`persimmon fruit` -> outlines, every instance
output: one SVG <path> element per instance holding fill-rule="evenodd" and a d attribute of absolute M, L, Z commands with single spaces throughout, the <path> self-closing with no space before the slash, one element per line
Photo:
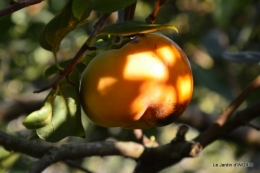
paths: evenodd
<path fill-rule="evenodd" d="M 91 120 L 98 125 L 105 127 L 121 127 L 129 129 L 136 129 L 134 128 L 145 129 L 160 126 L 168 125 L 181 115 L 188 105 L 192 96 L 193 86 L 193 80 L 192 73 L 189 62 L 185 54 L 178 45 L 168 38 L 159 34 L 148 34 L 137 36 L 132 40 L 119 49 L 112 49 L 99 54 L 88 64 L 82 75 L 80 91 L 82 106 L 84 111 L 89 118 Z"/>

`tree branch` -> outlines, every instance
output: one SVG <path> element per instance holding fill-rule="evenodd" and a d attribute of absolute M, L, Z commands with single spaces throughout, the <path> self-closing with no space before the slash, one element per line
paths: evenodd
<path fill-rule="evenodd" d="M 15 3 L 12 3 L 9 7 L 3 8 L 5 9 L 0 10 L 0 17 L 10 14 L 23 8 L 33 5 L 37 4 L 45 0 L 22 0 Z"/>
<path fill-rule="evenodd" d="M 216 117 L 216 115 L 211 114 L 207 114 L 198 109 L 195 105 L 189 105 L 188 109 L 185 111 L 183 115 L 178 118 L 178 123 L 186 124 L 196 129 L 200 132 L 202 133 L 206 131 L 214 122 L 214 117 Z M 260 149 L 260 139 L 258 138 L 249 138 L 249 135 L 254 135 L 252 134 L 258 135 L 259 132 L 255 130 L 255 129 L 248 125 L 246 125 L 238 128 L 229 134 L 226 134 L 222 139 L 239 145 L 250 146 L 250 147 Z"/>
<path fill-rule="evenodd" d="M 149 172 L 155 172 L 179 162 L 183 157 L 193 157 L 199 154 L 202 150 L 202 146 L 205 147 L 214 141 L 225 136 L 228 133 L 239 127 L 244 125 L 251 120 L 259 116 L 260 108 L 260 100 L 243 110 L 238 112 L 234 118 L 230 119 L 222 126 L 217 125 L 216 123 L 211 126 L 218 126 L 217 131 L 216 131 L 208 136 L 210 129 L 198 136 L 195 140 L 196 142 L 185 141 L 182 135 L 186 134 L 186 128 L 181 128 L 177 133 L 178 138 L 175 138 L 174 140 L 167 144 L 152 148 L 148 148 L 141 144 L 133 142 L 100 142 L 69 144 L 57 147 L 38 144 L 28 141 L 10 136 L 0 131 L 0 145 L 4 145 L 5 149 L 23 153 L 33 157 L 40 158 L 31 169 L 29 173 L 40 172 L 51 164 L 63 160 L 73 160 L 86 157 L 95 156 L 107 156 L 118 155 L 134 159 L 138 161 L 135 171 L 136 173 L 148 171 Z"/>
<path fill-rule="evenodd" d="M 138 166 L 135 172 L 139 172 L 144 169 L 143 165 L 149 164 L 150 166 L 150 162 L 147 162 L 147 158 L 152 158 L 151 163 L 157 160 L 159 156 L 161 163 L 153 164 L 153 169 L 155 170 L 161 169 L 172 164 L 170 161 L 179 160 L 184 157 L 187 156 L 191 157 L 196 155 L 200 150 L 196 150 L 197 152 L 190 152 L 200 145 L 198 144 L 196 145 L 192 142 L 188 142 L 184 140 L 176 138 L 168 144 L 164 145 L 154 148 L 147 148 L 140 144 L 133 142 L 103 142 L 81 143 L 76 143 L 59 146 L 58 147 L 52 146 L 48 146 L 35 143 L 21 139 L 18 139 L 0 131 L 0 144 L 4 146 L 8 150 L 19 152 L 26 154 L 33 157 L 40 158 L 31 168 L 28 173 L 33 173 L 40 172 L 50 165 L 59 161 L 66 160 L 73 160 L 93 156 L 107 156 L 118 155 L 134 159 L 139 161 Z"/>
<path fill-rule="evenodd" d="M 83 143 L 73 144 L 63 145 L 59 147 L 55 147 L 50 150 L 40 159 L 34 164 L 28 172 L 29 173 L 37 173 L 42 171 L 47 167 L 52 164 L 62 160 L 73 160 L 82 158 L 87 157 L 99 155 L 97 156 L 103 156 L 122 155 L 122 156 L 130 158 L 135 159 L 139 158 L 141 154 L 144 150 L 144 146 L 141 145 L 136 143 L 130 142 L 93 142 L 91 143 Z"/>
<path fill-rule="evenodd" d="M 0 130 L 0 145 L 2 145 L 6 150 L 10 151 L 19 152 L 27 155 L 33 157 L 38 158 L 44 155 L 51 147 L 51 146 L 35 143 L 22 139 L 17 138 L 7 134 Z"/>

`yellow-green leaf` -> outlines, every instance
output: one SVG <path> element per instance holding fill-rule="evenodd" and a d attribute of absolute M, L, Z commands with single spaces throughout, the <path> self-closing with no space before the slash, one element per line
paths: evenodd
<path fill-rule="evenodd" d="M 36 129 L 44 126 L 50 123 L 51 122 L 52 112 L 52 105 L 53 97 L 51 93 L 50 93 L 47 97 L 45 101 L 44 106 L 39 110 L 35 111 L 28 115 L 24 121 L 23 120 L 23 124 L 26 128 L 31 129 Z"/>
<path fill-rule="evenodd" d="M 66 79 L 63 79 L 53 94 L 52 111 L 52 117 L 51 122 L 43 127 L 37 129 L 36 131 L 38 136 L 43 139 L 50 142 L 56 142 L 68 136 L 84 136 L 85 132 L 81 120 L 81 109 L 79 99 L 79 72 L 75 69 L 69 76 L 69 80 L 75 85 L 71 85 Z"/>
<path fill-rule="evenodd" d="M 118 23 L 110 25 L 109 25 L 105 27 L 96 34 L 99 35 L 114 35 L 129 36 L 139 34 L 143 34 L 153 32 L 164 29 L 171 29 L 177 32 L 178 32 L 177 28 L 175 26 L 166 24 L 149 24 L 137 21 L 126 21 L 124 22 Z"/>

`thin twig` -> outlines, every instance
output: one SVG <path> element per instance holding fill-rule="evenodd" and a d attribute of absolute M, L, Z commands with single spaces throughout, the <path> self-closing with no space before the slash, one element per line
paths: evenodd
<path fill-rule="evenodd" d="M 151 24 L 155 23 L 156 17 L 160 9 L 168 0 L 155 0 L 155 6 L 153 11 L 145 20 L 146 22 Z"/>
<path fill-rule="evenodd" d="M 106 13 L 108 14 L 104 14 L 100 19 L 95 25 L 94 27 L 94 31 L 92 33 L 88 38 L 86 42 L 85 42 L 77 53 L 74 57 L 70 62 L 60 74 L 56 80 L 51 84 L 39 90 L 35 91 L 34 92 L 34 93 L 38 93 L 42 92 L 51 88 L 56 88 L 57 86 L 66 75 L 67 77 L 70 73 L 75 67 L 83 55 L 87 50 L 95 50 L 95 48 L 88 46 L 93 44 L 93 39 L 97 33 L 98 31 L 102 29 L 106 21 L 110 15 L 110 13 Z"/>
<path fill-rule="evenodd" d="M 217 123 L 221 126 L 222 125 L 227 121 L 234 112 L 248 97 L 253 91 L 260 87 L 260 75 L 246 87 L 236 99 L 232 101 L 228 107 L 224 110 L 216 122 Z"/>
<path fill-rule="evenodd" d="M 260 126 L 258 125 L 257 125 L 250 123 L 246 123 L 247 126 L 252 127 L 252 128 L 258 130 L 256 131 L 260 131 Z"/>
<path fill-rule="evenodd" d="M 17 3 L 13 3 L 9 6 L 1 10 L 0 11 L 0 17 L 10 14 L 23 8 L 33 5 L 37 4 L 45 0 L 24 0 L 22 1 L 18 1 Z"/>
<path fill-rule="evenodd" d="M 246 123 L 246 125 L 255 129 L 258 131 L 260 131 L 260 129 L 259 125 L 257 125 L 250 123 Z"/>
<path fill-rule="evenodd" d="M 207 146 L 208 144 L 212 142 L 216 139 L 223 135 L 226 131 L 230 131 L 233 128 L 234 124 L 230 124 L 229 120 L 231 116 L 234 112 L 250 94 L 255 90 L 260 87 L 260 75 L 256 77 L 255 80 L 250 83 L 235 100 L 231 102 L 231 103 L 222 113 L 219 117 L 215 122 L 214 124 L 210 126 L 210 128 L 201 135 L 195 139 L 196 141 L 200 142 L 203 147 Z M 244 125 L 245 121 L 241 121 L 240 123 L 239 121 L 239 125 Z M 219 133 L 220 129 L 228 129 L 221 132 L 220 131 Z M 211 135 L 213 134 L 219 134 L 217 135 Z M 258 103 L 259 105 L 259 102 L 255 103 L 257 104 Z M 252 120 L 250 119 L 245 119 L 248 120 Z"/>
<path fill-rule="evenodd" d="M 133 3 L 133 4 L 129 6 L 124 9 L 124 21 L 133 20 L 134 18 L 135 11 L 137 2 Z"/>

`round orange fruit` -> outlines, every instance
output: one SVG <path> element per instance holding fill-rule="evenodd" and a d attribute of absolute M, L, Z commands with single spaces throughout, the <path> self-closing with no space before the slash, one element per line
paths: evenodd
<path fill-rule="evenodd" d="M 184 52 L 180 49 L 178 45 L 168 38 L 162 35 L 156 34 L 146 34 L 144 35 L 139 35 L 121 48 L 106 51 L 96 56 L 87 66 L 82 75 L 80 91 L 82 106 L 85 113 L 92 121 L 98 125 L 105 127 L 121 127 L 129 129 L 145 129 L 158 126 L 163 126 L 172 123 L 175 119 L 181 115 L 188 105 L 192 96 L 193 86 L 193 79 L 191 69 L 187 58 Z"/>

